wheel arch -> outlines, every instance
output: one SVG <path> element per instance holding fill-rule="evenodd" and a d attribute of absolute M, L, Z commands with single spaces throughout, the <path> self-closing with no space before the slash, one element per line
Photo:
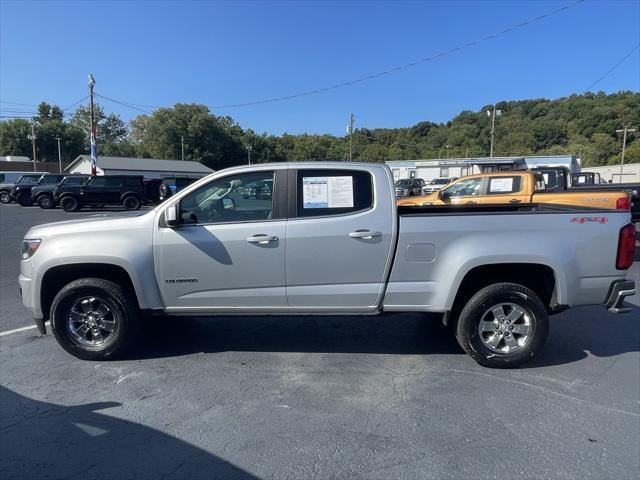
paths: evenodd
<path fill-rule="evenodd" d="M 133 191 L 127 191 L 121 195 L 120 199 L 121 203 L 125 198 L 129 196 L 133 196 L 137 198 L 140 202 L 142 199 L 141 194 L 137 192 Z"/>
<path fill-rule="evenodd" d="M 54 266 L 48 269 L 43 275 L 40 287 L 40 301 L 42 314 L 45 320 L 49 318 L 50 310 L 51 306 L 56 295 L 64 286 L 73 281 L 83 278 L 98 278 L 114 282 L 123 286 L 126 290 L 134 292 L 134 297 L 139 308 L 141 304 L 138 294 L 131 276 L 124 267 L 118 265 L 105 263 L 79 263 L 77 264 L 69 264 Z"/>
<path fill-rule="evenodd" d="M 451 313 L 452 318 L 456 318 L 466 302 L 479 290 L 494 283 L 513 283 L 522 285 L 530 289 L 539 296 L 549 313 L 553 313 L 558 306 L 559 288 L 558 276 L 551 266 L 541 263 L 511 262 L 513 263 L 497 263 L 478 265 L 468 270 L 458 284 L 452 304 Z"/>

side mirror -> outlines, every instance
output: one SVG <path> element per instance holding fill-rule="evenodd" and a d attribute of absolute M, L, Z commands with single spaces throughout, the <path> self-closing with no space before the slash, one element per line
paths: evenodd
<path fill-rule="evenodd" d="M 223 209 L 226 210 L 235 210 L 235 203 L 233 199 L 228 197 L 223 199 Z"/>
<path fill-rule="evenodd" d="M 448 197 L 448 195 L 444 189 L 439 189 L 437 193 L 437 197 L 442 200 Z"/>
<path fill-rule="evenodd" d="M 178 214 L 179 205 L 176 202 L 165 209 L 164 214 L 164 222 L 166 226 L 170 228 L 174 228 L 179 225 Z"/>

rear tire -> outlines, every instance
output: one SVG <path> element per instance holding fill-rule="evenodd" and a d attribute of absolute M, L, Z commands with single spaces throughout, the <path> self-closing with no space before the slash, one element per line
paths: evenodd
<path fill-rule="evenodd" d="M 55 207 L 55 202 L 52 196 L 48 194 L 42 194 L 42 195 L 38 197 L 37 202 L 38 206 L 43 209 L 51 209 Z"/>
<path fill-rule="evenodd" d="M 33 205 L 33 201 L 31 196 L 30 194 L 25 192 L 22 192 L 17 195 L 16 200 L 20 205 L 24 207 L 31 206 Z"/>
<path fill-rule="evenodd" d="M 11 196 L 9 191 L 3 190 L 4 191 L 0 191 L 0 203 L 2 203 L 6 204 L 11 203 Z"/>
<path fill-rule="evenodd" d="M 71 196 L 65 196 L 60 201 L 60 205 L 64 211 L 68 212 L 72 212 L 80 210 L 80 203 L 75 197 Z"/>
<path fill-rule="evenodd" d="M 78 358 L 88 360 L 110 360 L 124 355 L 134 344 L 138 337 L 140 324 L 140 315 L 138 305 L 122 286 L 106 280 L 95 278 L 83 278 L 72 282 L 63 287 L 53 300 L 50 313 L 52 330 L 57 341 L 67 352 Z"/>
<path fill-rule="evenodd" d="M 141 204 L 140 200 L 135 196 L 134 195 L 130 195 L 124 198 L 122 203 L 126 210 L 137 210 L 140 208 Z"/>
<path fill-rule="evenodd" d="M 509 283 L 499 283 L 485 287 L 472 296 L 460 313 L 456 328 L 456 337 L 462 349 L 481 365 L 492 368 L 515 368 L 529 361 L 540 351 L 547 337 L 549 325 L 547 312 L 540 298 L 531 290 L 521 285 Z"/>

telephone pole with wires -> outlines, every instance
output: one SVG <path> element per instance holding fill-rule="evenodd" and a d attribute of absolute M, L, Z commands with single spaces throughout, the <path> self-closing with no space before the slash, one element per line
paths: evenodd
<path fill-rule="evenodd" d="M 35 173 L 37 169 L 36 166 L 37 161 L 36 152 L 36 139 L 37 137 L 35 133 L 35 123 L 33 120 L 31 123 L 31 132 L 29 136 L 28 134 L 28 140 L 29 138 L 32 142 L 33 156 L 33 170 Z"/>
<path fill-rule="evenodd" d="M 622 182 L 623 176 L 623 170 L 625 154 L 627 137 L 628 133 L 635 133 L 637 129 L 633 128 L 629 128 L 627 124 L 625 124 L 623 129 L 616 130 L 616 134 L 623 133 L 623 143 L 621 156 L 620 171 L 620 178 L 619 183 L 624 183 Z"/>

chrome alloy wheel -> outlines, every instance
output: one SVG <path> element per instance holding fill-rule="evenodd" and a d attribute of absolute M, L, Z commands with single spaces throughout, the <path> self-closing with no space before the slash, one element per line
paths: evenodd
<path fill-rule="evenodd" d="M 72 305 L 69 311 L 67 322 L 67 326 L 73 338 L 79 343 L 86 346 L 98 346 L 103 345 L 112 339 L 118 327 L 118 323 L 114 314 L 107 302 L 98 297 L 91 296 L 78 299 Z"/>
<path fill-rule="evenodd" d="M 497 304 L 486 310 L 482 317 L 478 327 L 480 338 L 483 344 L 491 350 L 497 353 L 510 354 L 515 352 L 525 347 L 530 340 L 532 327 L 533 314 L 527 309 L 513 303 L 506 302 Z"/>

